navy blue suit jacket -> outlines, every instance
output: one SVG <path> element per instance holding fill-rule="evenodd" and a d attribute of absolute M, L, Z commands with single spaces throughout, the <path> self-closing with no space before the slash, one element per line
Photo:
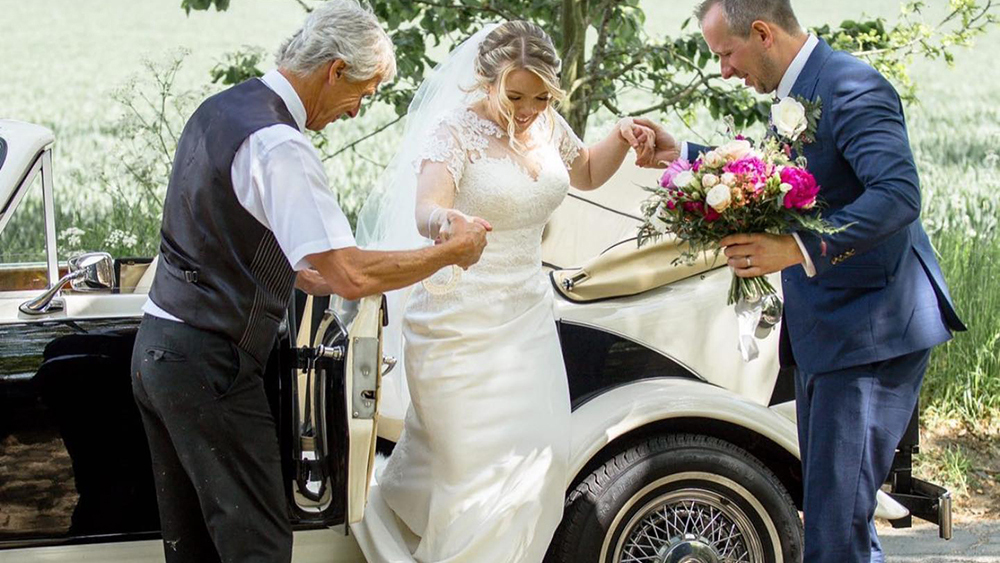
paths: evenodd
<path fill-rule="evenodd" d="M 815 141 L 804 146 L 803 155 L 821 187 L 820 198 L 826 205 L 822 215 L 834 225 L 853 224 L 838 235 L 799 234 L 816 269 L 816 276 L 810 279 L 800 265 L 781 272 L 785 309 L 781 338 L 781 364 L 794 365 L 809 373 L 821 373 L 888 359 L 934 346 L 950 339 L 952 330 L 966 330 L 957 315 L 932 246 L 920 222 L 921 197 L 917 171 L 909 143 L 901 101 L 893 86 L 871 66 L 844 52 L 836 51 L 821 39 L 791 90 L 791 95 L 823 103 Z M 689 144 L 689 153 L 706 149 Z"/>

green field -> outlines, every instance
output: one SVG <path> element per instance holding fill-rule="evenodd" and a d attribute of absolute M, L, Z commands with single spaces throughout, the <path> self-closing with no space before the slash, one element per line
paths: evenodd
<path fill-rule="evenodd" d="M 138 237 L 134 245 L 118 244 L 118 252 L 150 253 L 155 240 L 155 224 L 130 227 L 128 222 L 149 199 L 131 192 L 118 167 L 122 139 L 128 135 L 120 120 L 124 109 L 110 95 L 137 75 L 144 85 L 150 76 L 142 60 L 167 61 L 179 47 L 189 51 L 177 75 L 175 91 L 190 92 L 194 101 L 209 90 L 208 71 L 228 53 L 245 45 L 263 46 L 269 53 L 302 22 L 303 12 L 295 0 L 235 0 L 229 13 L 196 12 L 186 17 L 176 1 L 132 0 L 0 0 L 0 116 L 39 123 L 54 129 L 56 136 L 57 195 L 61 221 L 68 220 L 90 231 L 78 245 L 103 245 L 117 226 Z M 957 50 L 957 63 L 952 68 L 940 61 L 917 61 L 912 68 L 921 101 L 907 108 L 911 141 L 921 172 L 924 194 L 924 222 L 936 245 L 959 310 L 971 329 L 935 352 L 925 387 L 925 406 L 929 413 L 977 428 L 1000 421 L 1000 283 L 1000 236 L 996 225 L 1000 216 L 1000 107 L 996 104 L 1000 78 L 993 75 L 995 53 L 1000 52 L 1000 31 L 994 30 L 971 50 Z M 359 146 L 364 158 L 350 154 L 327 162 L 332 186 L 349 212 L 356 211 L 391 150 L 392 135 L 383 135 Z M 895 19 L 899 4 L 891 0 L 801 1 L 795 2 L 802 24 L 813 26 L 867 14 Z M 675 34 L 695 3 L 691 0 L 646 1 L 649 35 Z M 363 119 L 332 124 L 326 137 L 334 147 L 352 140 L 392 116 L 387 108 L 373 108 Z M 593 118 L 587 136 L 594 139 L 607 129 L 611 116 L 599 114 Z M 693 128 L 709 135 L 717 128 L 704 119 Z M 147 176 L 156 182 L 156 162 Z"/>

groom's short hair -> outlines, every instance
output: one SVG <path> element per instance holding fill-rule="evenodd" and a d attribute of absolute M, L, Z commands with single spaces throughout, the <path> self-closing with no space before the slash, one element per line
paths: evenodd
<path fill-rule="evenodd" d="M 750 33 L 753 22 L 759 20 L 776 24 L 787 32 L 794 34 L 801 32 L 801 27 L 792 9 L 790 0 L 704 0 L 697 8 L 695 12 L 699 22 L 702 22 L 707 14 L 714 6 L 719 5 L 725 14 L 731 32 L 736 36 L 746 38 Z"/>

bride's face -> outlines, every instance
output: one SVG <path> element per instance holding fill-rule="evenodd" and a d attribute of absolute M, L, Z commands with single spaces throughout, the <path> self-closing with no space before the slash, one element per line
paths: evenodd
<path fill-rule="evenodd" d="M 551 99 L 551 95 L 543 80 L 534 72 L 524 69 L 516 69 L 508 74 L 503 93 L 512 106 L 515 132 L 519 134 L 528 130 L 540 114 L 548 108 Z"/>

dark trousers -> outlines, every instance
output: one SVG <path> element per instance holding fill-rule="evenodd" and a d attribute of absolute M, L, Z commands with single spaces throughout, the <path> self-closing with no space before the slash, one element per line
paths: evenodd
<path fill-rule="evenodd" d="M 888 476 L 896 448 L 908 425 L 915 407 L 930 351 L 924 350 L 881 362 L 830 372 L 812 374 L 796 371 L 796 400 L 799 439 L 804 480 L 804 516 L 805 538 L 804 563 L 881 563 L 884 559 L 873 521 L 877 491 Z"/>
<path fill-rule="evenodd" d="M 278 563 L 291 561 L 292 534 L 281 479 L 280 457 L 275 424 L 267 403 L 259 364 L 223 336 L 147 315 L 142 320 L 133 351 L 132 366 L 133 392 L 141 414 L 150 446 L 165 553 L 167 563 Z"/>

